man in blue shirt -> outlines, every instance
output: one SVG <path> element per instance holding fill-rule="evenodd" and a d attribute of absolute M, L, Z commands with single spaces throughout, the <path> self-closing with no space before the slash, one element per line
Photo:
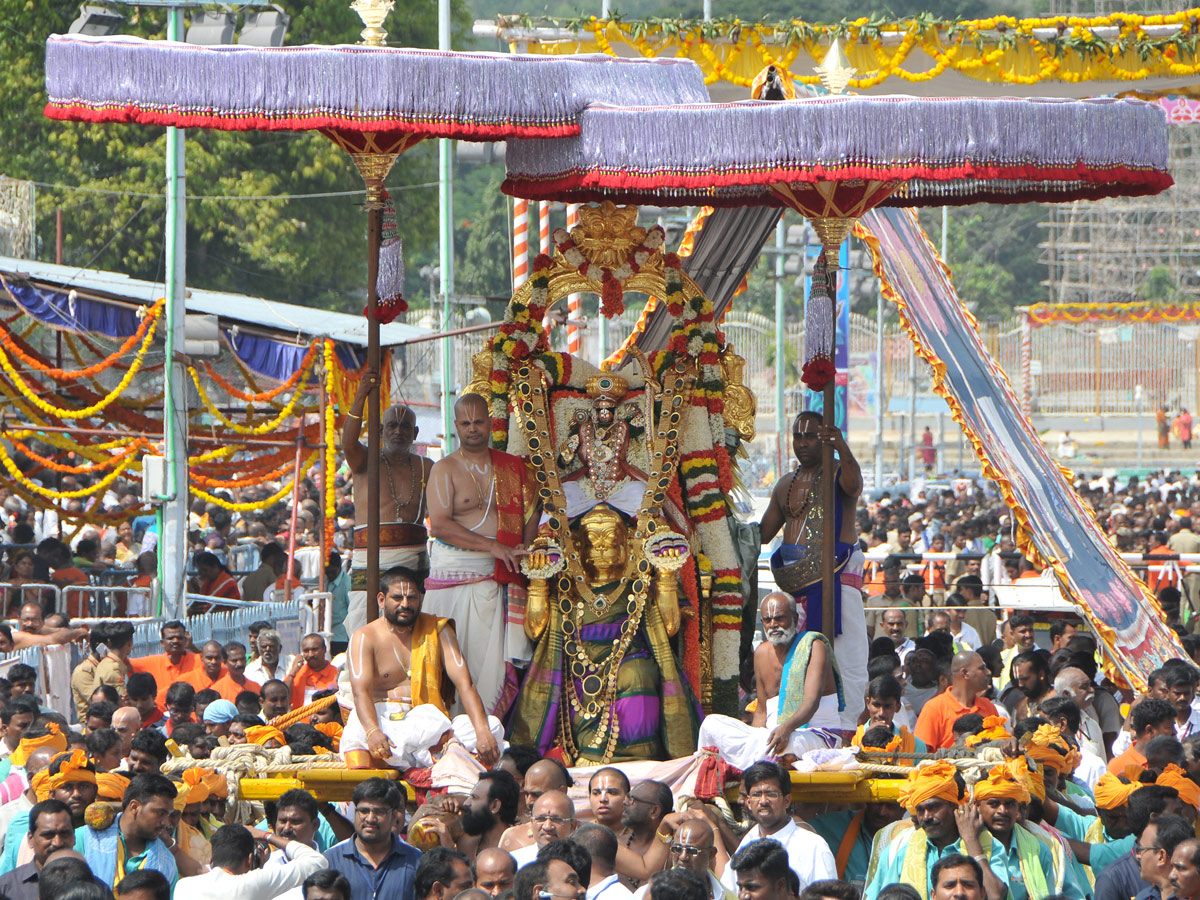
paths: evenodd
<path fill-rule="evenodd" d="M 394 782 L 381 778 L 373 778 L 359 784 L 353 795 L 355 836 L 332 847 L 325 854 L 331 868 L 344 876 L 350 883 L 353 897 L 374 900 L 413 900 L 415 885 L 414 877 L 422 853 L 395 836 L 393 832 L 397 819 L 402 814 L 403 798 L 399 787 Z"/>

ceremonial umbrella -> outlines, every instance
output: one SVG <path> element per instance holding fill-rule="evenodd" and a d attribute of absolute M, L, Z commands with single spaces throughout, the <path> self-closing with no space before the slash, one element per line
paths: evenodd
<path fill-rule="evenodd" d="M 232 130 L 318 131 L 334 140 L 351 158 L 365 183 L 368 220 L 368 366 L 379 369 L 379 262 L 386 176 L 400 153 L 427 137 L 493 142 L 515 137 L 554 138 L 579 134 L 579 114 L 592 103 L 643 102 L 673 104 L 707 100 L 701 69 L 689 60 L 616 60 L 603 55 L 563 57 L 402 49 L 381 46 L 383 34 L 377 23 L 363 32 L 375 45 L 282 47 L 206 46 L 126 37 L 50 36 L 46 49 L 47 116 L 57 119 Z M 378 581 L 379 527 L 379 391 L 368 402 L 368 428 L 368 618 L 375 618 Z M 400 289 L 401 270 L 392 265 L 391 291 Z"/>
<path fill-rule="evenodd" d="M 821 240 L 828 270 L 836 271 L 838 249 L 857 217 L 874 207 L 1065 201 L 1157 193 L 1169 187 L 1167 124 L 1160 108 L 1140 101 L 1119 99 L 1067 100 L 829 96 L 812 99 L 589 108 L 580 117 L 580 134 L 554 140 L 509 140 L 503 191 L 526 198 L 582 202 L 599 199 L 659 206 L 768 206 L 793 208 L 809 218 Z M 824 481 L 823 609 L 831 609 L 834 581 L 834 484 L 828 476 Z M 825 354 L 833 358 L 833 290 L 829 302 L 811 304 L 807 327 L 823 333 Z M 833 426 L 833 380 L 825 378 L 824 422 Z M 832 472 L 833 448 L 824 446 L 822 470 Z M 821 616 L 823 630 L 833 636 L 833 616 Z"/>

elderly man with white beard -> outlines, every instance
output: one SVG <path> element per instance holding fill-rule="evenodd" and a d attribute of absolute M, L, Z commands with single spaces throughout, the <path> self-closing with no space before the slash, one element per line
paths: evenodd
<path fill-rule="evenodd" d="M 757 703 L 751 724 L 723 715 L 708 715 L 701 724 L 698 748 L 716 747 L 722 758 L 742 771 L 760 759 L 775 756 L 786 764 L 809 750 L 836 747 L 840 742 L 840 717 L 830 709 L 827 722 L 818 711 L 822 696 L 838 694 L 840 708 L 844 705 L 840 678 L 829 641 L 822 633 L 804 631 L 803 610 L 788 593 L 774 592 L 765 597 L 759 607 L 765 639 L 754 652 Z"/>

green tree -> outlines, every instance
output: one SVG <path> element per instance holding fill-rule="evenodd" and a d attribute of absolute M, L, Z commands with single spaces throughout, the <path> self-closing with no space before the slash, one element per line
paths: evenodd
<path fill-rule="evenodd" d="M 362 183 L 346 156 L 327 139 L 312 133 L 250 133 L 192 130 L 187 133 L 188 195 L 227 199 L 191 200 L 188 205 L 188 281 L 195 287 L 245 292 L 287 301 L 351 311 L 360 310 L 365 289 L 365 220 L 354 196 L 314 197 L 309 195 L 359 191 Z M 112 269 L 150 280 L 161 280 L 165 205 L 163 199 L 165 135 L 161 128 L 57 122 L 44 118 L 44 38 L 65 31 L 78 12 L 78 3 L 59 0 L 0 0 L 0 84 L 0 116 L 8 127 L 0 147 L 0 173 L 38 182 L 38 226 L 42 258 L 53 258 L 53 212 L 60 207 L 64 215 L 64 263 Z M 410 257 L 410 271 L 431 255 L 436 233 L 435 165 L 432 142 L 401 156 L 389 179 L 400 210 L 398 220 Z M 288 43 L 354 43 L 362 24 L 344 0 L 291 0 Z M 393 44 L 436 47 L 436 4 L 400 0 L 389 22 Z M 166 32 L 163 10 L 134 11 L 122 32 L 160 38 Z M 469 13 L 461 2 L 455 6 L 456 40 L 462 45 L 469 27 Z"/>
<path fill-rule="evenodd" d="M 456 208 L 457 236 L 462 246 L 457 262 L 455 281 L 456 293 L 506 298 L 511 294 L 510 209 L 508 199 L 499 189 L 505 173 L 502 166 L 478 166 L 460 169 L 456 172 Z M 503 315 L 504 303 L 491 303 L 493 318 Z"/>
<path fill-rule="evenodd" d="M 1146 302 L 1157 304 L 1168 304 L 1174 302 L 1180 293 L 1170 269 L 1165 266 L 1156 266 L 1148 271 L 1138 291 L 1139 297 Z"/>

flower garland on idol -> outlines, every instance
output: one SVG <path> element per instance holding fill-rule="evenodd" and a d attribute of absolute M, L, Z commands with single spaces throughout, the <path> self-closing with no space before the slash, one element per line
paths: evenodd
<path fill-rule="evenodd" d="M 647 233 L 642 243 L 632 251 L 624 262 L 616 268 L 606 267 L 591 263 L 576 246 L 565 229 L 557 229 L 553 235 L 556 246 L 566 262 L 586 278 L 601 283 L 601 313 L 610 319 L 624 312 L 624 283 L 642 268 L 650 258 L 662 248 L 665 240 L 665 233 L 661 226 L 654 226 Z"/>

